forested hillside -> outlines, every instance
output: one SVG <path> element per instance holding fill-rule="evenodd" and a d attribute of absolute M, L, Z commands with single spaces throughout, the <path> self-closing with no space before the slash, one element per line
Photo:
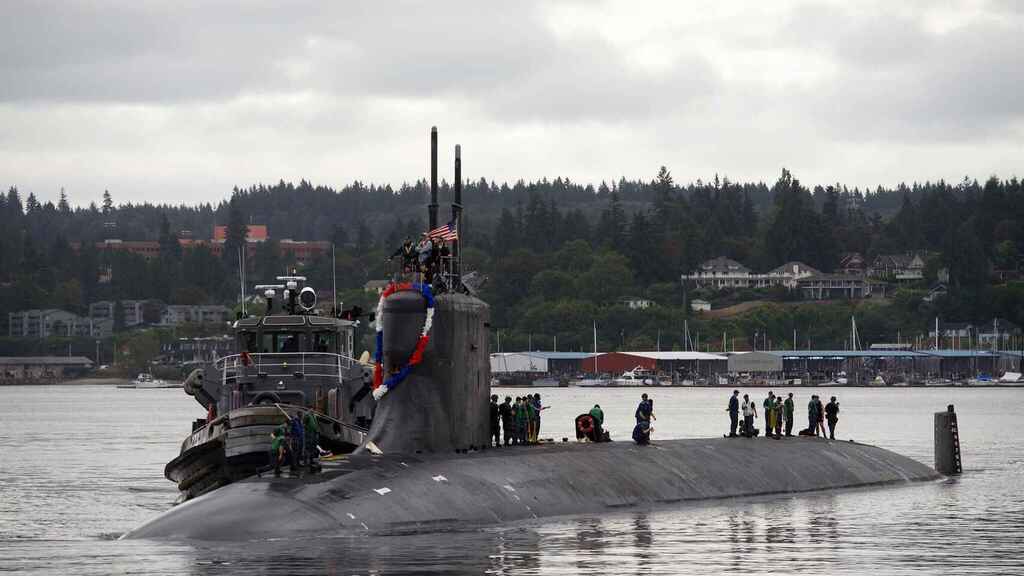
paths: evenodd
<path fill-rule="evenodd" d="M 721 177 L 679 185 L 664 167 L 653 179 L 584 185 L 561 179 L 511 183 L 467 182 L 464 190 L 466 262 L 489 277 L 484 294 L 494 308 L 494 327 L 503 332 L 503 347 L 525 347 L 530 339 L 552 343 L 557 333 L 561 348 L 588 346 L 590 327 L 598 321 L 606 346 L 653 345 L 660 330 L 665 348 L 680 345 L 680 323 L 692 315 L 682 308 L 684 293 L 678 277 L 708 258 L 724 254 L 759 272 L 795 259 L 827 272 L 835 268 L 843 252 L 859 252 L 869 259 L 876 254 L 926 250 L 938 254 L 934 265 L 949 268 L 952 294 L 935 308 L 921 307 L 920 294 L 911 289 L 896 296 L 903 313 L 882 315 L 878 326 L 867 325 L 861 332 L 883 338 L 901 325 L 923 326 L 936 313 L 948 319 L 972 319 L 997 314 L 1021 323 L 1024 313 L 1014 286 L 993 287 L 992 269 L 1017 271 L 1024 242 L 1024 190 L 1019 179 L 924 183 L 867 191 L 836 184 L 806 187 L 785 169 L 775 183 L 735 183 Z M 244 224 L 267 224 L 271 240 L 260 247 L 248 277 L 254 283 L 271 277 L 288 266 L 277 245 L 279 239 L 330 240 L 336 245 L 339 288 L 357 291 L 367 280 L 387 277 L 386 259 L 403 238 L 423 232 L 426 222 L 427 184 L 423 181 L 395 188 L 354 183 L 337 190 L 304 182 L 234 189 L 228 201 L 190 206 L 119 203 L 115 194 L 105 193 L 101 203 L 72 208 L 70 198 L 40 204 L 33 193 L 12 188 L 0 198 L 0 279 L 4 322 L 8 311 L 51 306 L 81 313 L 91 301 L 102 299 L 157 298 L 167 303 L 234 302 L 238 291 L 236 250 L 225 250 L 226 258 L 216 258 L 205 248 L 182 250 L 175 239 L 182 235 L 208 240 L 215 224 L 229 224 L 228 244 L 240 242 L 239 231 Z M 149 261 L 132 254 L 96 251 L 94 244 L 110 238 L 160 241 L 160 256 Z M 786 341 L 796 321 L 780 312 L 778 318 L 763 318 L 750 325 L 773 332 L 778 342 Z M 329 254 L 303 270 L 319 288 L 330 288 L 331 266 Z M 634 312 L 617 305 L 618 299 L 643 295 L 657 302 L 656 309 Z M 847 327 L 824 327 L 820 337 L 835 345 Z M 444 222 L 450 190 L 444 183 L 440 195 Z M 727 327 L 740 334 L 751 332 L 747 323 Z M 722 325 L 708 323 L 704 333 L 719 333 Z M 693 317 L 689 322 L 700 329 L 702 321 Z"/>

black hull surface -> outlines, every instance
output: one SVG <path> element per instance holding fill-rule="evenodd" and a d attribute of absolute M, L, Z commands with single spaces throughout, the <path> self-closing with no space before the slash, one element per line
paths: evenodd
<path fill-rule="evenodd" d="M 563 515 L 592 514 L 621 509 L 643 509 L 712 499 L 805 492 L 932 480 L 941 477 L 933 469 L 906 457 L 871 445 L 803 438 L 784 439 L 722 439 L 669 440 L 642 447 L 626 442 L 599 444 L 562 444 L 494 449 L 463 455 L 353 455 L 325 466 L 324 472 L 300 478 L 250 478 L 178 506 L 126 535 L 131 538 L 240 540 L 306 536 L 457 529 Z"/>

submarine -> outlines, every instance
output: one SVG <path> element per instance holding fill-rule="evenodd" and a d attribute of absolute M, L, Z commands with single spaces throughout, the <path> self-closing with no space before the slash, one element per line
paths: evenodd
<path fill-rule="evenodd" d="M 374 319 L 377 342 L 373 383 L 376 408 L 364 442 L 351 453 L 322 461 L 320 472 L 291 476 L 253 475 L 216 488 L 185 501 L 122 536 L 126 538 L 235 541 L 459 530 L 551 517 L 653 509 L 709 500 L 923 482 L 943 477 L 936 469 L 891 451 L 867 444 L 800 438 L 782 442 L 760 438 L 745 440 L 724 438 L 661 440 L 644 446 L 628 441 L 589 443 L 549 443 L 488 449 L 490 378 L 489 347 L 490 308 L 463 280 L 457 240 L 453 242 L 451 256 L 431 283 L 395 281 L 382 293 Z M 428 211 L 430 230 L 437 229 L 437 128 L 431 132 L 431 200 Z M 461 233 L 462 205 L 461 149 L 456 147 L 452 224 Z"/>

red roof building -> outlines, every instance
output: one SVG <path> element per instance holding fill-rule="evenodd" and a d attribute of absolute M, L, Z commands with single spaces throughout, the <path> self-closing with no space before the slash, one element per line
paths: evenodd
<path fill-rule="evenodd" d="M 622 352 L 609 352 L 600 354 L 597 356 L 597 368 L 599 372 L 617 375 L 635 368 L 640 367 L 649 370 L 654 370 L 656 367 L 656 359 Z M 593 372 L 595 363 L 592 357 L 580 363 L 584 372 Z"/>
<path fill-rule="evenodd" d="M 247 225 L 247 241 L 252 242 L 261 242 L 269 239 L 267 225 Z M 226 237 L 226 232 L 227 226 L 214 226 L 213 242 L 225 243 Z"/>

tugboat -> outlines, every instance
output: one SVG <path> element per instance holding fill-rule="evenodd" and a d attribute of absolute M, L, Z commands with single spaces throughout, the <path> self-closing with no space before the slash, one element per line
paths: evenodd
<path fill-rule="evenodd" d="M 270 466 L 271 431 L 281 424 L 310 410 L 315 415 L 319 430 L 319 448 L 333 454 L 347 454 L 364 443 L 374 409 L 374 398 L 368 393 L 372 368 L 352 359 L 354 328 L 357 321 L 315 314 L 316 292 L 310 287 L 299 288 L 305 276 L 278 276 L 280 284 L 256 286 L 265 293 L 267 307 L 264 316 L 241 318 L 234 323 L 237 352 L 193 371 L 184 382 L 184 390 L 207 410 L 207 418 L 194 420 L 191 434 L 182 442 L 180 454 L 165 466 L 164 476 L 177 484 L 183 501 L 256 473 Z M 280 311 L 275 311 L 277 291 L 281 293 Z"/>

